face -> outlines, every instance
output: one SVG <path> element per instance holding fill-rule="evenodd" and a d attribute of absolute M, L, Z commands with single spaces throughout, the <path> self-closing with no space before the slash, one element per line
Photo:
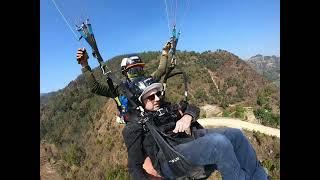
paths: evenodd
<path fill-rule="evenodd" d="M 160 109 L 160 101 L 161 91 L 156 90 L 158 89 L 155 89 L 151 90 L 142 97 L 143 102 L 145 106 L 145 109 L 151 111 L 158 111 L 156 110 Z"/>

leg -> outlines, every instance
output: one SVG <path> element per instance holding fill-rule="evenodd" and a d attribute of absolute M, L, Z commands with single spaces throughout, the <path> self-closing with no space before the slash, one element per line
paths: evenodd
<path fill-rule="evenodd" d="M 206 135 L 195 140 L 187 143 L 176 146 L 175 149 L 183 155 L 189 160 L 196 165 L 209 165 L 216 164 L 218 171 L 220 171 L 224 179 L 225 180 L 244 180 L 245 178 L 244 172 L 241 170 L 240 165 L 238 161 L 234 152 L 233 147 L 230 141 L 223 135 L 216 133 L 210 133 Z"/>
<path fill-rule="evenodd" d="M 256 153 L 254 149 L 246 137 L 242 132 L 241 130 L 233 128 L 218 128 L 216 129 L 201 129 L 196 132 L 196 135 L 199 137 L 209 134 L 214 133 L 218 133 L 223 135 L 229 139 L 232 144 L 233 148 L 240 166 L 245 172 L 248 179 L 267 179 L 267 175 L 261 166 L 257 158 Z"/>

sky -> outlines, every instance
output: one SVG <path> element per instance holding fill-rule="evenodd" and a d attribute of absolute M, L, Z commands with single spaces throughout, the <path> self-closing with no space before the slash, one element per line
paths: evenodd
<path fill-rule="evenodd" d="M 78 48 L 85 47 L 91 52 L 90 48 L 83 39 L 78 41 L 79 36 L 75 29 L 75 24 L 79 24 L 83 19 L 88 18 L 92 25 L 98 47 L 102 56 L 106 60 L 118 55 L 130 53 L 137 53 L 147 51 L 159 51 L 171 35 L 172 25 L 176 24 L 177 29 L 181 31 L 177 50 L 183 50 L 200 52 L 219 49 L 226 50 L 238 56 L 242 59 L 246 59 L 257 54 L 280 56 L 280 0 L 40 0 L 40 92 L 45 93 L 62 89 L 71 81 L 81 74 L 81 68 L 76 59 L 76 52 Z M 93 68 L 99 65 L 90 53 L 89 64 Z M 58 8 L 54 5 L 54 1 Z M 64 19 L 59 12 L 64 16 Z"/>

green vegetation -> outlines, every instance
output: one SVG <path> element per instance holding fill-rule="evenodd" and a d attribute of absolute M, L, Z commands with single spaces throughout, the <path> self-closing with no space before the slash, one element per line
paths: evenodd
<path fill-rule="evenodd" d="M 244 119 L 245 117 L 245 111 L 246 111 L 243 107 L 239 106 L 237 106 L 235 110 L 235 112 L 234 116 L 237 118 Z"/>
<path fill-rule="evenodd" d="M 85 155 L 85 150 L 80 146 L 76 144 L 72 144 L 68 146 L 67 147 L 63 155 L 63 160 L 70 166 L 75 165 L 79 167 L 85 158 L 86 154 Z"/>
<path fill-rule="evenodd" d="M 263 108 L 258 108 L 260 109 L 254 110 L 254 113 L 256 117 L 257 118 L 261 120 L 261 124 L 274 127 L 278 127 L 280 124 L 280 115 L 276 114 L 274 114 L 267 109 Z"/>
<path fill-rule="evenodd" d="M 129 175 L 126 169 L 126 168 L 119 166 L 115 166 L 117 167 L 114 167 L 107 171 L 105 175 L 105 180 L 125 180 L 129 179 Z"/>
<path fill-rule="evenodd" d="M 245 112 L 246 112 L 245 108 L 244 108 L 241 106 L 237 106 L 234 108 L 225 109 L 223 112 L 223 117 L 231 117 L 235 118 L 244 119 L 245 117 Z"/>
<path fill-rule="evenodd" d="M 205 111 L 200 111 L 200 118 L 206 118 L 207 116 Z"/>
<path fill-rule="evenodd" d="M 257 103 L 259 106 L 258 108 L 254 110 L 254 114 L 256 118 L 260 119 L 261 123 L 261 124 L 274 127 L 279 127 L 280 125 L 280 115 L 279 113 L 275 113 L 270 103 L 272 99 L 272 94 L 273 94 L 275 90 L 273 87 L 269 86 L 262 90 L 258 95 L 257 99 Z"/>
<path fill-rule="evenodd" d="M 200 89 L 196 90 L 196 91 L 194 95 L 194 97 L 200 101 L 201 102 L 205 101 L 208 97 L 207 96 L 205 92 L 203 91 L 205 90 Z"/>
<path fill-rule="evenodd" d="M 268 174 L 273 178 L 271 179 L 280 179 L 280 139 L 279 139 L 275 137 L 266 136 L 266 135 L 259 132 L 254 131 L 252 132 L 245 131 L 246 136 L 250 138 L 249 139 L 253 146 L 256 152 L 256 153 L 260 155 L 260 160 L 262 164 L 262 166 L 268 170 Z"/>

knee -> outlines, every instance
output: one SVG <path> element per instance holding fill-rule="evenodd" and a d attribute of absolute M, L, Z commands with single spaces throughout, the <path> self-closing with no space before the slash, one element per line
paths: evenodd
<path fill-rule="evenodd" d="M 228 128 L 226 133 L 230 135 L 229 136 L 236 138 L 244 138 L 245 137 L 243 133 L 240 129 L 234 128 Z"/>
<path fill-rule="evenodd" d="M 227 148 L 231 146 L 232 146 L 232 145 L 228 138 L 225 136 L 221 134 L 215 133 L 211 133 L 213 134 L 209 134 L 205 136 L 208 140 L 208 142 L 209 144 L 214 146 L 215 147 L 223 148 Z"/>
<path fill-rule="evenodd" d="M 229 128 L 228 131 L 233 134 L 241 136 L 243 136 L 243 132 L 239 129 L 235 128 Z"/>

